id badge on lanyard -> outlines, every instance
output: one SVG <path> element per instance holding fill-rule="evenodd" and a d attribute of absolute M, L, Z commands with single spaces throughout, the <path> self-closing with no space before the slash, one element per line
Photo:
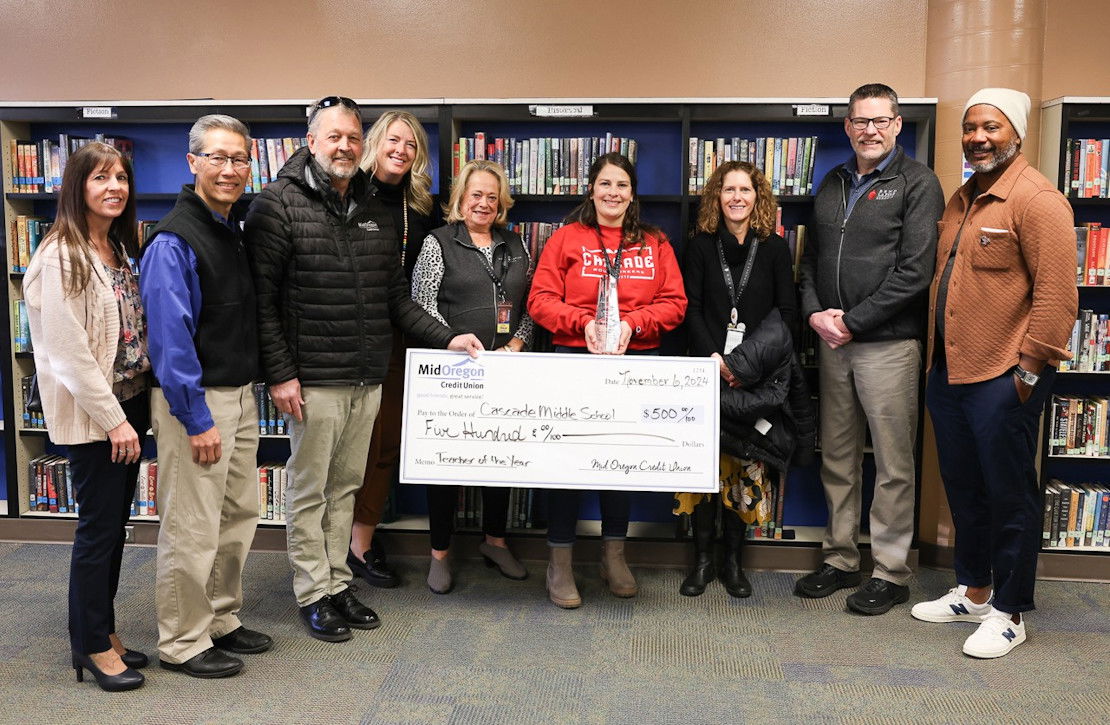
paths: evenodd
<path fill-rule="evenodd" d="M 496 310 L 496 334 L 509 334 L 511 331 L 510 324 L 512 309 L 512 303 L 502 300 L 497 303 Z"/>
<path fill-rule="evenodd" d="M 731 319 L 726 329 L 726 338 L 723 352 L 727 355 L 743 342 L 746 329 L 746 325 L 742 322 L 738 322 L 738 314 L 736 309 L 732 308 L 730 317 Z"/>

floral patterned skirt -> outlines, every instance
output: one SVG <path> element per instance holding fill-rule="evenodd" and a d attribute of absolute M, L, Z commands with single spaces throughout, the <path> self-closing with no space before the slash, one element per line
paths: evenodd
<path fill-rule="evenodd" d="M 764 462 L 738 458 L 725 454 L 720 455 L 720 492 L 723 505 L 737 514 L 747 524 L 762 524 L 772 520 L 773 513 L 770 508 L 770 497 L 766 488 L 773 484 L 774 477 L 768 475 Z M 704 501 L 711 501 L 713 494 L 683 492 L 675 494 L 674 514 L 692 514 L 695 506 Z"/>

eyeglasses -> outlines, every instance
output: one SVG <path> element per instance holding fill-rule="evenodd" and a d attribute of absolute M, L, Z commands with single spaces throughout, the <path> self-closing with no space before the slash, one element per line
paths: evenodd
<path fill-rule="evenodd" d="M 895 117 L 885 117 L 881 116 L 873 118 L 857 117 L 848 119 L 852 126 L 856 130 L 866 130 L 869 124 L 873 124 L 877 130 L 884 130 L 889 127 Z"/>
<path fill-rule="evenodd" d="M 194 156 L 206 158 L 209 164 L 215 167 L 222 168 L 230 161 L 233 168 L 237 171 L 241 171 L 250 168 L 250 158 L 243 156 L 230 157 L 223 154 L 215 153 L 196 153 Z"/>
<path fill-rule="evenodd" d="M 342 106 L 360 115 L 360 109 L 357 103 L 351 99 L 343 96 L 333 95 L 321 99 L 314 104 L 309 111 L 308 120 L 310 126 L 312 121 L 319 112 L 327 108 L 335 106 Z"/>

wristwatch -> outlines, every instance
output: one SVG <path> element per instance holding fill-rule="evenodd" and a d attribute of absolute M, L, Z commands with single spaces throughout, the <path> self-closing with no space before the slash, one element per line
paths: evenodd
<path fill-rule="evenodd" d="M 1022 382 L 1028 386 L 1032 387 L 1036 385 L 1039 380 L 1039 375 L 1024 369 L 1018 364 L 1013 367 L 1012 370 L 1013 374 Z"/>

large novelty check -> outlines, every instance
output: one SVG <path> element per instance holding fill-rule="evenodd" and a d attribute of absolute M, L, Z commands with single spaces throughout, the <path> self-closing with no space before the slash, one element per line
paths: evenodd
<path fill-rule="evenodd" d="M 477 359 L 449 351 L 412 349 L 407 351 L 400 480 L 405 483 L 448 484 L 662 491 L 718 491 L 719 371 L 715 362 L 707 358 L 485 352 Z"/>

